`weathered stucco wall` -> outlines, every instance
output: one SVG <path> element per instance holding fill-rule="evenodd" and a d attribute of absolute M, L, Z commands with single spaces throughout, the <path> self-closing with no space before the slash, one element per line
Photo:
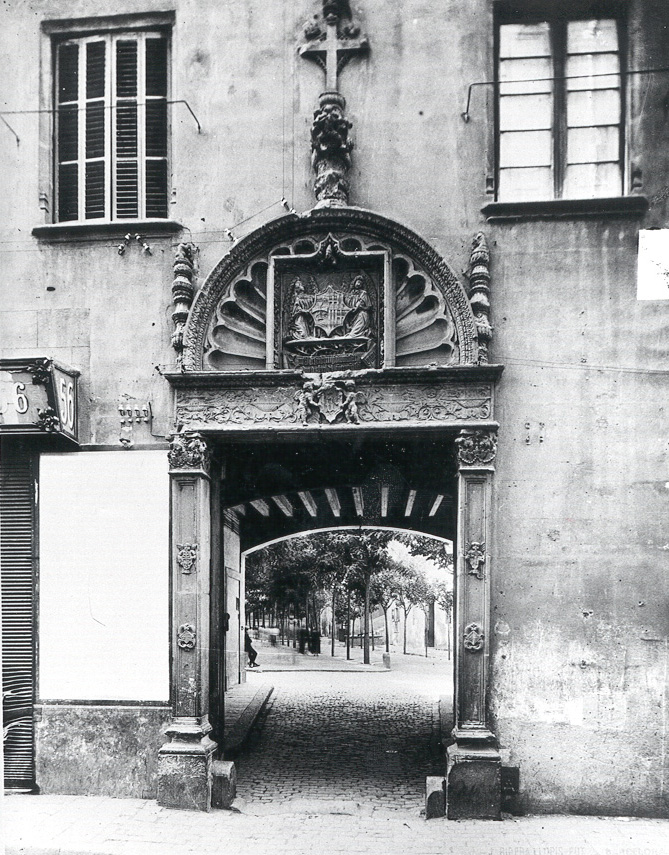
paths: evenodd
<path fill-rule="evenodd" d="M 529 810 L 667 814 L 668 590 L 666 383 L 669 301 L 639 303 L 635 297 L 637 230 L 667 225 L 669 157 L 665 74 L 629 77 L 629 174 L 652 203 L 644 219 L 549 220 L 487 226 L 493 260 L 493 360 L 507 364 L 497 397 L 500 434 L 494 530 L 492 717 L 509 762 L 521 768 L 521 801 Z M 301 212 L 311 206 L 308 132 L 322 81 L 322 71 L 296 56 L 303 24 L 315 10 L 311 0 L 271 4 L 260 0 L 177 0 L 172 47 L 172 97 L 187 99 L 203 126 L 201 135 L 182 104 L 171 110 L 172 200 L 170 216 L 187 226 L 184 236 L 199 246 L 200 283 L 230 246 L 222 230 L 234 227 L 239 237 L 279 213 L 282 195 Z M 485 88 L 475 88 L 469 124 L 460 119 L 469 83 L 492 77 L 492 3 L 487 0 L 451 0 L 447 2 L 362 0 L 356 3 L 372 46 L 368 59 L 352 61 L 340 77 L 355 141 L 351 202 L 405 222 L 432 243 L 458 273 L 465 266 L 472 234 L 482 226 L 491 156 L 491 95 Z M 0 169 L 5 181 L 0 203 L 0 240 L 4 241 L 0 355 L 46 354 L 81 369 L 81 442 L 118 448 L 118 399 L 124 395 L 153 404 L 153 435 L 136 433 L 136 447 L 155 442 L 170 428 L 170 396 L 159 370 L 174 360 L 170 347 L 172 254 L 179 237 L 151 237 L 152 255 L 143 255 L 135 245 L 120 257 L 111 238 L 39 241 L 29 234 L 46 217 L 39 204 L 48 171 L 48 138 L 39 142 L 39 115 L 8 116 L 21 141 L 0 126 Z M 12 89 L 4 95 L 7 110 L 36 110 L 49 96 L 42 20 L 165 10 L 157 0 L 125 0 L 107 8 L 92 0 L 63 3 L 35 0 L 3 10 L 0 44 L 12 59 Z M 669 64 L 669 11 L 661 0 L 632 0 L 630 6 L 630 68 L 654 68 Z"/>

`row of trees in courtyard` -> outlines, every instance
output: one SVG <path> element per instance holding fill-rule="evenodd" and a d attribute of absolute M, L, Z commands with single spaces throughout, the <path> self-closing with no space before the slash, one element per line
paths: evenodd
<path fill-rule="evenodd" d="M 362 530 L 319 533 L 285 540 L 247 555 L 246 570 L 247 611 L 251 624 L 278 627 L 282 642 L 287 636 L 287 630 L 297 622 L 311 629 L 319 628 L 324 610 L 329 606 L 332 619 L 331 654 L 335 649 L 336 627 L 344 627 L 349 656 L 352 620 L 360 619 L 365 663 L 370 660 L 370 615 L 380 609 L 384 618 L 386 652 L 389 650 L 388 612 L 395 605 L 404 615 L 403 650 L 407 653 L 407 619 L 412 610 L 420 608 L 427 616 L 432 605 L 442 607 L 450 621 L 453 601 L 451 578 L 452 556 L 444 542 L 416 535 L 384 530 Z M 426 567 L 436 565 L 438 578 L 431 578 L 425 571 Z"/>

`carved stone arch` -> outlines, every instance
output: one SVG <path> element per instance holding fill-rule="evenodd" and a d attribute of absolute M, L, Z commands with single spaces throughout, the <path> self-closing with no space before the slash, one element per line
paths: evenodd
<path fill-rule="evenodd" d="M 386 343 L 379 341 L 377 364 L 363 363 L 359 367 L 438 365 L 471 365 L 479 363 L 478 328 L 465 289 L 441 256 L 415 232 L 392 220 L 359 208 L 326 208 L 313 210 L 305 216 L 286 215 L 270 222 L 239 241 L 211 272 L 192 305 L 184 335 L 183 369 L 193 371 L 261 370 L 267 367 L 290 367 L 282 364 L 273 342 L 266 346 L 268 323 L 274 329 L 274 318 L 268 318 L 268 271 L 277 259 L 314 257 L 327 242 L 328 251 L 348 260 L 375 255 L 385 258 L 386 305 L 379 296 L 379 313 L 385 316 Z"/>

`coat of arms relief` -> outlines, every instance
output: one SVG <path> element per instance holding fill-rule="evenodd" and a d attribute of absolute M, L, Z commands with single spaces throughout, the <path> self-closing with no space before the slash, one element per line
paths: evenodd
<path fill-rule="evenodd" d="M 323 372 L 377 367 L 379 348 L 378 322 L 379 314 L 379 289 L 371 274 L 361 268 L 323 271 L 293 268 L 281 273 L 281 340 L 282 366 L 288 368 L 301 368 L 306 371 Z"/>

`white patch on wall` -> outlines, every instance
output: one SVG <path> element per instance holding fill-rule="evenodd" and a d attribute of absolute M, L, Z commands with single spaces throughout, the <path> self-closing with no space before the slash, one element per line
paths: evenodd
<path fill-rule="evenodd" d="M 169 697 L 169 484 L 167 456 L 163 451 L 124 451 L 40 455 L 39 497 L 40 557 L 39 586 L 39 698 L 43 700 L 106 700 L 167 701 Z"/>
<path fill-rule="evenodd" d="M 637 300 L 669 300 L 669 229 L 654 229 L 652 230 L 640 230 L 639 235 L 638 269 L 637 282 Z"/>

